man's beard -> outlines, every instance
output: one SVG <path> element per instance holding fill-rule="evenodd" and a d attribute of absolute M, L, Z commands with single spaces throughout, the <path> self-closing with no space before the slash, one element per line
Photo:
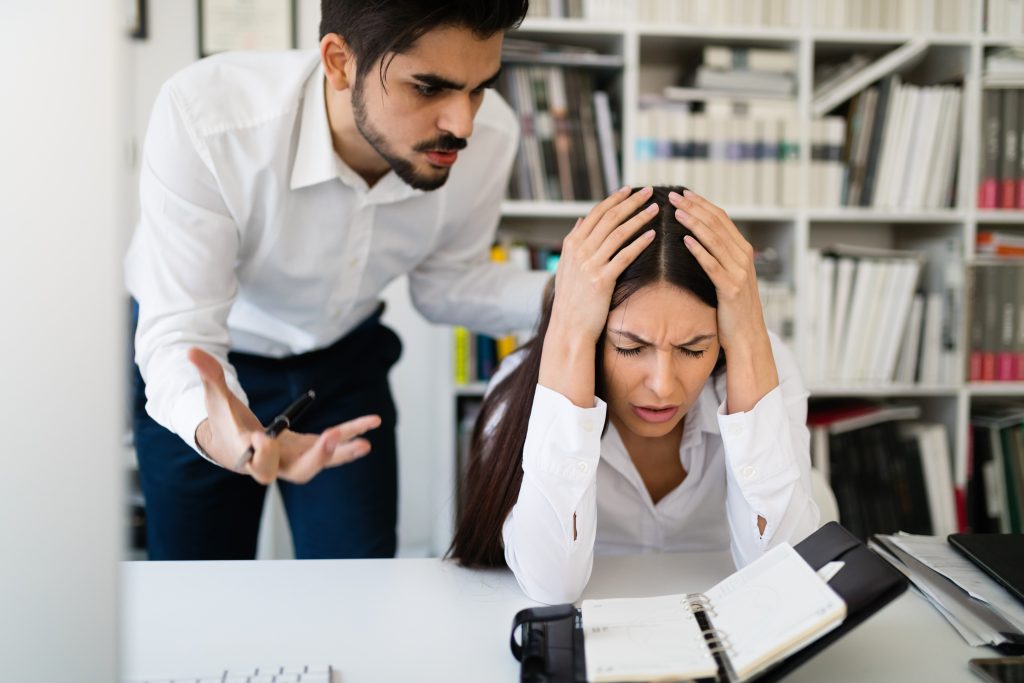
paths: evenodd
<path fill-rule="evenodd" d="M 392 151 L 382 134 L 372 128 L 366 113 L 362 83 L 358 81 L 353 89 L 351 102 L 356 127 L 370 145 L 387 163 L 400 179 L 415 189 L 426 191 L 436 190 L 444 185 L 448 178 L 450 169 L 446 168 L 435 169 L 436 173 L 426 174 L 418 172 L 414 163 Z M 465 148 L 468 143 L 465 139 L 446 134 L 439 138 L 419 143 L 413 147 L 414 151 L 421 152 L 430 150 L 455 151 Z"/>

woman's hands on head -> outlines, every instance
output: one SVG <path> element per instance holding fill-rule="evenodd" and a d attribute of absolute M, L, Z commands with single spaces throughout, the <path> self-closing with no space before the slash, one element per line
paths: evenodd
<path fill-rule="evenodd" d="M 659 213 L 659 207 L 652 203 L 638 215 L 633 216 L 652 195 L 652 189 L 647 187 L 632 194 L 627 186 L 609 196 L 593 208 L 586 217 L 578 219 L 573 229 L 563 241 L 561 255 L 556 273 L 554 302 L 549 332 L 554 328 L 560 333 L 581 335 L 582 340 L 595 345 L 605 326 L 612 294 L 618 277 L 652 241 L 655 231 L 649 230 L 623 249 L 626 242 Z"/>
<path fill-rule="evenodd" d="M 676 208 L 676 219 L 697 237 L 684 236 L 684 243 L 703 268 L 714 284 L 718 299 L 718 331 L 720 344 L 726 352 L 753 339 L 767 334 L 758 290 L 754 259 L 754 249 L 723 210 L 687 189 L 683 195 L 673 192 L 669 194 L 670 201 Z"/>
<path fill-rule="evenodd" d="M 616 281 L 622 273 L 652 241 L 655 231 L 649 230 L 624 247 L 628 240 L 660 212 L 656 203 L 637 213 L 652 196 L 652 187 L 630 194 L 630 187 L 624 187 L 597 204 L 586 217 L 581 218 L 563 241 L 561 258 L 556 272 L 554 299 L 550 321 L 544 339 L 539 378 L 540 384 L 561 394 L 580 407 L 590 408 L 594 406 L 595 380 L 594 376 L 596 344 L 605 326 Z"/>
<path fill-rule="evenodd" d="M 695 257 L 715 285 L 718 301 L 717 317 L 719 341 L 727 359 L 728 407 L 729 413 L 749 410 L 769 391 L 779 384 L 758 290 L 753 248 L 724 211 L 704 198 L 687 189 L 684 194 L 670 193 L 669 200 L 676 209 L 676 219 L 695 235 L 684 237 L 685 246 Z"/>

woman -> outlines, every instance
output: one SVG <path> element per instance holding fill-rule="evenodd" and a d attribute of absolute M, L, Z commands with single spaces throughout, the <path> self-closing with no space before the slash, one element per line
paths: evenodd
<path fill-rule="evenodd" d="M 492 566 L 507 562 L 527 596 L 546 603 L 572 602 L 580 596 L 590 576 L 594 552 L 613 553 L 730 549 L 740 567 L 780 542 L 799 542 L 817 527 L 819 512 L 810 495 L 807 395 L 791 354 L 764 326 L 751 248 L 724 211 L 684 188 L 623 189 L 598 204 L 565 238 L 552 299 L 544 309 L 537 336 L 520 351 L 515 369 L 505 369 L 484 403 L 474 436 L 463 514 L 449 553 L 465 566 Z"/>

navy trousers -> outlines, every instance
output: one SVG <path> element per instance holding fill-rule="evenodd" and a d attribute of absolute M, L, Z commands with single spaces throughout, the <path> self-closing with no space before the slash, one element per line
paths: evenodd
<path fill-rule="evenodd" d="M 324 470 L 303 486 L 278 480 L 298 558 L 347 558 L 393 557 L 396 550 L 397 494 L 396 413 L 386 375 L 402 353 L 398 336 L 379 322 L 379 312 L 329 348 L 281 359 L 231 352 L 229 356 L 256 416 L 266 425 L 297 396 L 310 388 L 316 391 L 317 399 L 295 424 L 296 431 L 318 433 L 331 426 L 365 414 L 379 414 L 383 425 L 363 436 L 373 445 L 371 453 L 349 464 Z M 136 367 L 134 387 L 133 422 L 141 485 L 146 507 L 148 557 L 158 560 L 254 559 L 258 530 L 266 488 L 247 476 L 234 473 L 206 461 L 176 435 L 155 422 L 145 411 L 145 386 Z"/>

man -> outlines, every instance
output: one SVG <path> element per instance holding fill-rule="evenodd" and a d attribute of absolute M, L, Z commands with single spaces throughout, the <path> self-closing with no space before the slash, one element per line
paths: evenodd
<path fill-rule="evenodd" d="M 298 557 L 386 557 L 395 554 L 397 507 L 395 413 L 386 375 L 400 355 L 400 341 L 380 321 L 380 290 L 394 278 L 408 273 L 413 303 L 428 319 L 497 333 L 534 324 L 546 277 L 486 263 L 516 147 L 516 118 L 489 88 L 498 76 L 504 32 L 522 21 L 528 0 L 464 0 L 458 2 L 322 0 L 320 52 L 226 54 L 200 61 L 170 79 L 158 95 L 147 134 L 140 182 L 141 218 L 126 261 L 127 283 L 138 304 L 134 433 L 147 512 L 148 551 L 153 559 L 253 558 L 266 484 L 279 480 Z M 296 427 L 271 440 L 262 427 L 307 388 L 318 396 Z M 256 455 L 241 466 L 238 458 L 251 444 Z"/>

